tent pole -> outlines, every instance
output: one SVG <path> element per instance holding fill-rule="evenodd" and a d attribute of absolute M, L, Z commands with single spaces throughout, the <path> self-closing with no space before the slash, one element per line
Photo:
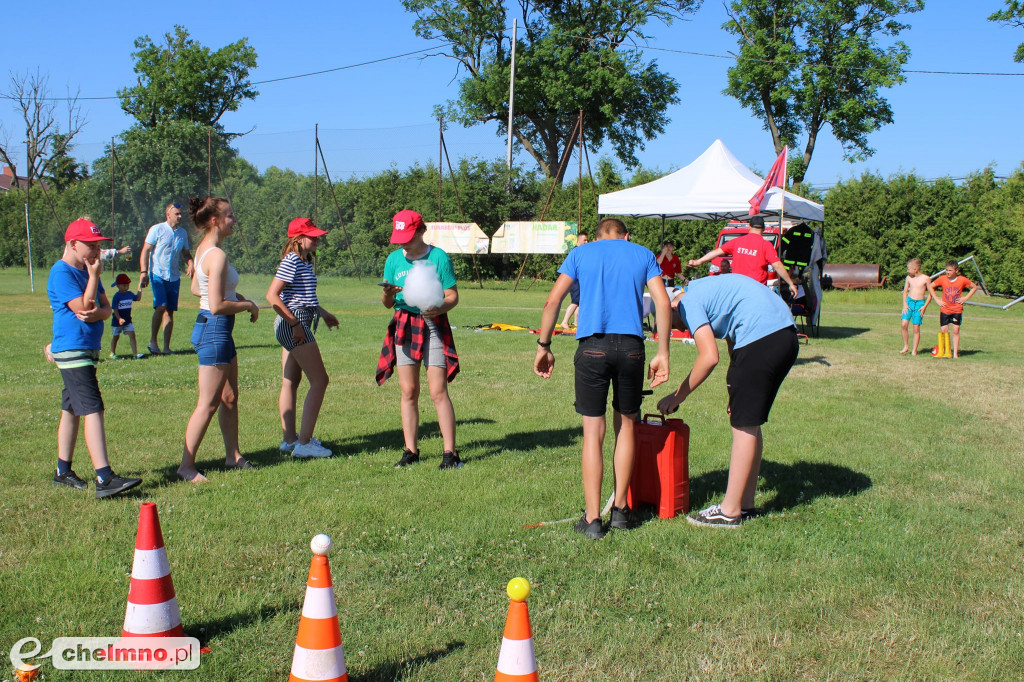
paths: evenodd
<path fill-rule="evenodd" d="M 317 220 L 318 206 L 318 172 L 319 164 L 318 154 L 319 148 L 318 127 L 318 123 L 315 124 L 314 139 L 314 195 L 313 218 L 314 224 Z"/>
<path fill-rule="evenodd" d="M 662 218 L 661 223 L 661 244 L 663 245 L 665 241 L 665 223 L 666 217 L 664 214 L 660 217 Z"/>

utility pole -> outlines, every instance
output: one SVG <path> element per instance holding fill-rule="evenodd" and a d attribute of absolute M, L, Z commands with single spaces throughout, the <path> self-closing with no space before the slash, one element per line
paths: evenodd
<path fill-rule="evenodd" d="M 514 92 L 516 61 L 517 33 L 517 19 L 513 19 L 513 28 L 511 54 L 510 87 L 509 104 L 509 112 L 507 130 L 508 135 L 507 148 L 507 167 L 511 172 L 512 162 L 513 126 L 514 98 Z"/>
<path fill-rule="evenodd" d="M 28 259 L 30 279 L 30 288 L 32 293 L 34 293 L 34 278 L 33 269 L 31 258 L 31 240 L 29 219 L 30 211 L 30 195 L 32 170 L 30 151 L 31 133 L 31 129 L 27 130 L 26 149 L 26 167 L 25 208 Z M 14 176 L 14 183 L 17 184 L 17 174 L 16 169 L 12 169 Z"/>

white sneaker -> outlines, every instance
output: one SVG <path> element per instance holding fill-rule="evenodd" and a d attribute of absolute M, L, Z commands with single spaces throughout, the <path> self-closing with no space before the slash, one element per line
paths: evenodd
<path fill-rule="evenodd" d="M 319 443 L 312 439 L 307 444 L 296 443 L 292 451 L 293 456 L 298 458 L 315 457 L 323 458 L 332 456 L 332 451 L 324 447 Z"/>
<path fill-rule="evenodd" d="M 282 441 L 279 447 L 280 451 L 286 453 L 291 453 L 298 444 L 297 438 L 295 441 L 289 442 L 282 440 Z M 314 437 L 311 437 L 310 442 L 318 445 L 322 445 L 322 442 L 318 439 Z"/>

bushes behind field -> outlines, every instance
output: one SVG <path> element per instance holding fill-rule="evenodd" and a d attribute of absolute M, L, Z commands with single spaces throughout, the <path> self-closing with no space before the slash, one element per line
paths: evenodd
<path fill-rule="evenodd" d="M 988 169 L 957 183 L 949 179 L 928 182 L 911 173 L 885 178 L 870 173 L 840 183 L 823 195 L 804 193 L 826 204 L 826 235 L 831 262 L 879 263 L 893 286 L 901 286 L 907 259 L 921 256 L 927 273 L 941 269 L 946 260 L 975 254 L 991 291 L 1024 294 L 1024 166 L 1002 181 Z M 272 272 L 278 262 L 288 220 L 300 215 L 310 216 L 331 233 L 320 250 L 318 270 L 322 273 L 352 275 L 356 269 L 372 278 L 380 275 L 389 245 L 391 215 L 404 207 L 419 210 L 427 220 L 438 220 L 438 176 L 436 166 L 391 169 L 370 177 L 336 180 L 333 197 L 327 181 L 272 167 L 261 173 L 237 157 L 224 166 L 225 184 L 239 219 L 238 236 L 226 242 L 233 261 L 241 271 Z M 502 162 L 465 159 L 457 167 L 458 193 L 446 176 L 441 192 L 444 221 L 475 220 L 489 236 L 506 220 L 540 220 L 550 189 L 550 181 L 531 171 L 515 168 L 509 182 Z M 73 219 L 86 213 L 107 232 L 111 224 L 110 182 L 100 166 L 95 174 L 63 191 L 32 189 L 33 261 L 40 268 L 61 257 L 63 228 Z M 118 246 L 131 243 L 136 259 L 148 225 L 163 219 L 161 206 L 172 199 L 184 203 L 184 197 L 147 197 L 135 186 L 130 190 L 117 183 L 112 229 Z M 0 195 L 0 267 L 26 265 L 23 192 L 13 191 Z M 681 259 L 699 256 L 712 247 L 720 225 L 690 221 L 666 221 L 666 236 L 674 240 Z M 609 161 L 601 160 L 596 170 L 597 194 L 651 181 L 661 173 L 642 169 L 624 180 Z M 553 220 L 576 220 L 579 209 L 578 187 L 574 181 L 554 191 L 545 218 Z M 477 258 L 483 279 L 514 279 L 524 259 L 518 255 L 490 255 Z M 628 220 L 633 240 L 657 251 L 661 220 Z M 532 256 L 528 260 L 525 276 L 553 278 L 561 256 Z M 589 177 L 583 178 L 582 229 L 594 236 L 596 203 Z M 470 257 L 456 256 L 459 279 L 476 278 Z M 351 240 L 354 258 L 348 254 L 342 224 Z M 120 260 L 118 269 L 133 269 Z"/>

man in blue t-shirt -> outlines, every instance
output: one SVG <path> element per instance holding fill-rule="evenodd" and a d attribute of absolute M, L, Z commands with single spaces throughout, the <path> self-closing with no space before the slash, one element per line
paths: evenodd
<path fill-rule="evenodd" d="M 559 275 L 544 305 L 534 372 L 544 378 L 550 377 L 554 366 L 551 338 L 561 302 L 574 283 L 579 283 L 579 314 L 576 336 L 578 346 L 575 356 L 575 406 L 583 421 L 582 474 L 586 509 L 574 529 L 593 539 L 600 539 L 605 533 L 601 519 L 600 498 L 604 464 L 602 451 L 606 428 L 605 418 L 609 384 L 614 390 L 612 405 L 616 440 L 614 455 L 615 491 L 610 523 L 610 528 L 627 529 L 637 526 L 637 522 L 626 501 L 635 452 L 634 421 L 641 404 L 644 375 L 645 353 L 642 323 L 644 286 L 649 289 L 655 308 L 659 335 L 657 356 L 651 361 L 648 374 L 652 388 L 668 380 L 671 307 L 655 256 L 648 248 L 627 241 L 627 228 L 621 220 L 609 218 L 598 223 L 595 241 L 583 248 L 572 249 L 559 269 Z"/>
<path fill-rule="evenodd" d="M 180 261 L 183 254 L 186 260 L 186 274 L 190 279 L 193 275 L 193 258 L 190 251 L 187 231 L 179 225 L 182 215 L 181 205 L 170 203 L 165 208 L 166 221 L 152 226 L 147 234 L 140 256 L 140 287 L 145 288 L 148 284 L 152 285 L 154 311 L 151 324 L 151 338 L 147 349 L 153 354 L 169 354 L 174 321 L 174 313 L 178 308 L 180 281 Z M 158 339 L 161 324 L 163 324 L 163 351 L 160 350 Z"/>
<path fill-rule="evenodd" d="M 58 429 L 58 461 L 53 483 L 80 490 L 87 489 L 87 484 L 70 469 L 80 423 L 84 421 L 85 440 L 96 474 L 96 498 L 103 498 L 124 492 L 140 484 L 142 479 L 118 477 L 109 466 L 105 437 L 104 408 L 96 373 L 104 321 L 113 313 L 100 282 L 102 267 L 99 248 L 102 241 L 109 241 L 91 221 L 80 218 L 69 225 L 65 234 L 65 248 L 62 258 L 51 267 L 47 285 L 47 292 L 53 313 L 53 338 L 48 350 L 48 359 L 52 357 L 63 378 L 62 408 Z"/>
<path fill-rule="evenodd" d="M 723 274 L 691 281 L 685 290 L 678 295 L 674 326 L 691 331 L 697 350 L 697 357 L 691 370 L 677 391 L 659 400 L 658 407 L 663 414 L 673 412 L 710 374 L 720 359 L 716 339 L 726 340 L 730 356 L 730 364 L 726 378 L 733 440 L 727 489 L 723 501 L 686 517 L 694 525 L 721 527 L 738 527 L 741 522 L 757 514 L 754 501 L 763 448 L 761 427 L 766 421 L 780 386 L 797 358 L 798 346 L 795 324 L 788 306 L 772 291 L 752 278 L 739 274 Z"/>

